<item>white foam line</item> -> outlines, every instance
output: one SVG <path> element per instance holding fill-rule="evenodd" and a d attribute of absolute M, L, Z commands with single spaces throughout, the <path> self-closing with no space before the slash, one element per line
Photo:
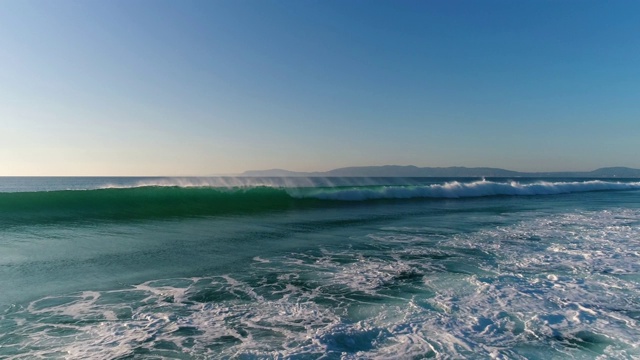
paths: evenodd
<path fill-rule="evenodd" d="M 598 180 L 579 182 L 549 182 L 543 181 L 525 184 L 514 181 L 502 183 L 482 180 L 468 183 L 463 183 L 456 181 L 439 184 L 420 186 L 384 186 L 373 188 L 354 188 L 312 189 L 308 191 L 288 191 L 292 197 L 308 197 L 329 200 L 358 201 L 373 199 L 398 199 L 421 198 L 456 198 L 494 196 L 504 195 L 509 196 L 518 196 L 550 195 L 580 192 L 615 190 L 635 190 L 640 189 L 640 182 L 625 183 L 621 182 L 607 182 Z"/>

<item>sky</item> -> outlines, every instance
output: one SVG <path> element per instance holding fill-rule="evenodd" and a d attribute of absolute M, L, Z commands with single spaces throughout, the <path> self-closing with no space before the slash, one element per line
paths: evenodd
<path fill-rule="evenodd" d="M 394 165 L 439 166 L 490 166 L 522 171 L 590 170 L 606 166 L 640 166 L 640 1 L 631 0 L 608 1 L 572 0 L 498 1 L 256 0 L 124 0 L 52 1 L 0 0 L 0 176 L 56 176 L 125 175 L 198 176 L 241 173 L 246 170 L 280 168 L 299 171 L 322 171 L 345 166 Z"/>

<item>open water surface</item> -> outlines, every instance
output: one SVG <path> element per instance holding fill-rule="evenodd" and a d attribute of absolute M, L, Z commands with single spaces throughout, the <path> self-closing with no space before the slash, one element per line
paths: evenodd
<path fill-rule="evenodd" d="M 101 178 L 0 178 L 0 358 L 17 359 L 197 359 L 222 358 L 259 359 L 433 359 L 630 359 L 640 357 L 640 184 L 637 180 L 559 179 L 447 179 Z"/>

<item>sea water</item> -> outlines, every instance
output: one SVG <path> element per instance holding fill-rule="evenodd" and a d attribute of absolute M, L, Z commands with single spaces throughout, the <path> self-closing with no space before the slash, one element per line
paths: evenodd
<path fill-rule="evenodd" d="M 631 179 L 542 179 L 185 178 L 0 178 L 0 358 L 17 359 L 59 358 L 76 359 L 420 359 L 425 358 L 572 359 L 630 359 L 640 357 L 640 181 Z"/>

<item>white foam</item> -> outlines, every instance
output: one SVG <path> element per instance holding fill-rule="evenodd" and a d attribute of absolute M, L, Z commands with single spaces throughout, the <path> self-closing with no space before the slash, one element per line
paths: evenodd
<path fill-rule="evenodd" d="M 440 198 L 457 198 L 495 196 L 501 195 L 516 196 L 549 195 L 582 192 L 613 190 L 640 190 L 640 182 L 608 182 L 599 180 L 578 182 L 549 182 L 543 181 L 532 183 L 520 183 L 515 181 L 507 182 L 496 182 L 483 180 L 466 183 L 455 181 L 442 184 L 437 184 L 418 186 L 384 186 L 372 188 L 342 188 L 310 190 L 305 192 L 289 192 L 293 197 L 310 197 L 329 200 L 358 201 L 376 199 Z"/>
<path fill-rule="evenodd" d="M 21 325 L 13 330 L 22 342 L 6 345 L 20 357 L 49 358 L 54 357 L 108 359 L 132 355 L 137 348 L 147 350 L 157 357 L 183 355 L 208 358 L 253 357 L 257 358 L 328 357 L 387 359 L 397 357 L 484 358 L 571 357 L 633 358 L 639 356 L 640 321 L 628 314 L 638 310 L 634 302 L 640 294 L 639 282 L 623 277 L 640 273 L 640 210 L 614 209 L 607 211 L 577 212 L 551 215 L 529 214 L 524 221 L 444 238 L 398 233 L 389 228 L 371 233 L 369 246 L 390 246 L 377 254 L 348 248 L 323 248 L 318 251 L 267 258 L 254 258 L 244 274 L 149 281 L 130 288 L 103 292 L 85 292 L 64 297 L 48 297 L 33 302 L 24 309 L 0 317 Z M 214 296 L 208 300 L 195 299 L 200 292 Z M 394 293 L 395 288 L 405 286 L 414 291 Z M 278 281 L 259 280 L 271 272 Z"/>

